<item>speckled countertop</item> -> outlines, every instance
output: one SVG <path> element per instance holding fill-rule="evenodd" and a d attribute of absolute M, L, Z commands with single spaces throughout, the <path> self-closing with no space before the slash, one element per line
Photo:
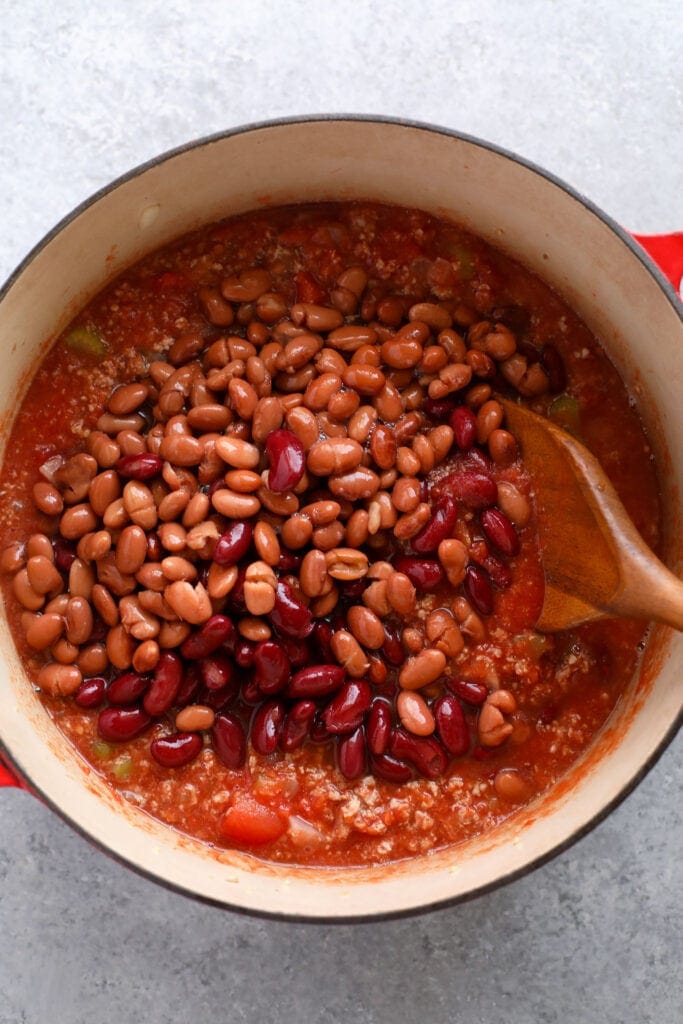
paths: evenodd
<path fill-rule="evenodd" d="M 96 188 L 155 154 L 195 137 L 254 120 L 310 111 L 394 114 L 455 127 L 513 149 L 567 180 L 627 227 L 644 232 L 682 229 L 683 21 L 678 3 L 589 0 L 465 0 L 300 2 L 118 1 L 3 4 L 0 22 L 0 280 L 57 220 Z M 34 799 L 17 791 L 0 791 L 0 1024 L 124 1024 L 204 1021 L 317 1022 L 519 1024 L 673 1024 L 683 1013 L 681 968 L 683 890 L 680 797 L 683 769 L 679 739 L 625 804 L 579 844 L 526 878 L 462 906 L 407 920 L 379 924 L 333 927 L 266 922 L 199 905 L 136 876 L 97 852 Z"/>

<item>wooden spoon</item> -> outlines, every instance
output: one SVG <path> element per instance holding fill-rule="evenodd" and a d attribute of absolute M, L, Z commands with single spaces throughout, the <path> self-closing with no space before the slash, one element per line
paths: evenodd
<path fill-rule="evenodd" d="M 536 629 L 551 632 L 607 616 L 618 616 L 656 620 L 683 631 L 683 582 L 667 569 L 645 544 L 597 460 L 582 444 L 552 422 L 509 400 L 501 399 L 509 429 L 518 439 L 523 459 L 532 477 L 535 490 L 542 560 L 546 579 L 544 602 Z"/>

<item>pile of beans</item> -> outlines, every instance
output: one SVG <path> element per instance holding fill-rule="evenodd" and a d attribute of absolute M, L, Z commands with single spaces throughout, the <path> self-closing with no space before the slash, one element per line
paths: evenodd
<path fill-rule="evenodd" d="M 32 493 L 46 530 L 4 549 L 1 566 L 11 574 L 27 643 L 45 659 L 37 678 L 40 689 L 99 712 L 98 731 L 104 740 L 126 742 L 155 727 L 150 753 L 165 768 L 185 766 L 210 742 L 218 758 L 231 769 L 244 764 L 249 742 L 260 756 L 291 752 L 307 741 L 335 745 L 338 768 L 349 779 L 369 772 L 402 783 L 417 773 L 435 779 L 472 746 L 464 705 L 478 709 L 476 742 L 485 747 L 503 743 L 512 730 L 513 694 L 448 674 L 455 657 L 485 638 L 496 590 L 511 582 L 509 560 L 519 553 L 518 531 L 530 517 L 529 501 L 512 483 L 496 483 L 491 466 L 510 466 L 519 455 L 492 387 L 509 388 L 528 398 L 563 389 L 563 369 L 554 348 L 524 352 L 502 312 L 486 322 L 456 302 L 415 302 L 395 294 L 375 302 L 366 292 L 367 272 L 355 265 L 342 272 L 329 296 L 320 295 L 310 275 L 298 274 L 294 304 L 272 288 L 269 272 L 255 267 L 199 293 L 207 329 L 180 335 L 144 379 L 114 387 L 83 452 L 47 460 Z M 423 596 L 434 592 L 449 598 L 427 611 Z"/>

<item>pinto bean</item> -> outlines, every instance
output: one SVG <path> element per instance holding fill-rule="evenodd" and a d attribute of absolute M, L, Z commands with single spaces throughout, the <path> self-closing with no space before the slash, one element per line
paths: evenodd
<path fill-rule="evenodd" d="M 368 559 L 364 552 L 349 548 L 335 548 L 326 553 L 326 562 L 328 574 L 334 578 L 344 581 L 358 580 L 368 573 Z"/>
<path fill-rule="evenodd" d="M 43 666 L 39 672 L 37 682 L 40 689 L 56 697 L 62 697 L 71 695 L 78 689 L 82 681 L 82 675 L 80 671 L 75 665 L 59 664 L 52 662 Z"/>
<path fill-rule="evenodd" d="M 516 486 L 506 481 L 501 481 L 498 485 L 497 491 L 498 495 L 498 505 L 512 523 L 521 528 L 527 524 L 531 516 L 531 506 L 529 501 L 519 490 Z"/>
<path fill-rule="evenodd" d="M 501 745 L 509 737 L 513 730 L 512 723 L 506 722 L 501 710 L 487 700 L 482 707 L 479 716 L 477 726 L 479 739 L 483 746 L 494 747 Z"/>
<path fill-rule="evenodd" d="M 82 503 L 73 505 L 64 512 L 61 517 L 59 527 L 61 535 L 68 540 L 74 540 L 95 529 L 97 522 L 96 516 L 89 504 Z"/>
<path fill-rule="evenodd" d="M 265 561 L 256 561 L 247 567 L 244 585 L 244 598 L 248 611 L 255 616 L 267 615 L 273 610 L 275 603 L 275 592 L 277 584 L 277 579 L 271 567 Z"/>
<path fill-rule="evenodd" d="M 295 514 L 286 520 L 283 524 L 281 530 L 281 538 L 286 547 L 292 550 L 297 550 L 305 546 L 311 539 L 313 532 L 313 525 L 309 518 L 302 514 Z"/>
<path fill-rule="evenodd" d="M 382 469 L 389 469 L 395 464 L 398 445 L 394 432 L 388 426 L 380 424 L 376 426 L 372 433 L 370 441 L 370 453 L 377 466 Z"/>
<path fill-rule="evenodd" d="M 399 685 L 404 689 L 416 690 L 425 686 L 437 679 L 443 672 L 446 666 L 446 658 L 442 651 L 428 648 L 407 661 L 399 673 Z"/>
<path fill-rule="evenodd" d="M 429 707 L 424 699 L 419 693 L 404 689 L 399 694 L 397 700 L 397 710 L 402 725 L 411 733 L 418 736 L 429 736 L 435 731 L 435 719 Z"/>
<path fill-rule="evenodd" d="M 233 519 L 242 519 L 251 517 L 257 514 L 261 507 L 261 501 L 259 496 L 241 493 L 225 488 L 214 492 L 211 499 L 212 505 L 220 514 Z M 258 492 L 261 495 L 263 488 Z"/>
<path fill-rule="evenodd" d="M 363 454 L 363 449 L 359 443 L 350 438 L 330 438 L 314 443 L 308 452 L 307 463 L 308 470 L 318 476 L 327 476 L 331 474 L 341 474 L 354 470 L 360 465 Z"/>
<path fill-rule="evenodd" d="M 385 636 L 381 620 L 370 608 L 359 605 L 350 607 L 347 613 L 347 621 L 350 629 L 355 638 L 363 646 L 372 650 L 377 650 L 381 648 L 384 642 Z"/>
<path fill-rule="evenodd" d="M 366 467 L 360 466 L 356 469 L 337 476 L 330 476 L 328 482 L 329 489 L 336 497 L 351 500 L 351 501 L 371 497 L 379 490 L 380 482 L 378 475 Z"/>
<path fill-rule="evenodd" d="M 16 598 L 24 608 L 30 611 L 37 611 L 42 608 L 45 602 L 44 596 L 36 591 L 31 584 L 27 569 L 23 568 L 14 577 L 12 584 L 13 591 Z"/>
<path fill-rule="evenodd" d="M 209 596 L 202 583 L 198 583 L 194 586 L 189 582 L 181 580 L 169 583 L 164 592 L 164 598 L 181 620 L 194 625 L 199 625 L 208 620 L 212 613 L 212 609 Z"/>
<path fill-rule="evenodd" d="M 94 568 L 81 558 L 75 558 L 69 569 L 69 591 L 72 597 L 86 597 L 89 601 L 92 590 L 95 585 L 96 577 Z"/>
<path fill-rule="evenodd" d="M 64 620 L 62 615 L 50 613 L 33 616 L 25 633 L 28 644 L 36 650 L 43 650 L 51 646 L 61 635 L 64 629 Z"/>
<path fill-rule="evenodd" d="M 215 713 L 212 708 L 204 705 L 194 704 L 183 708 L 177 715 L 175 720 L 176 730 L 184 732 L 193 732 L 210 730 L 213 725 L 215 718 Z"/>
<path fill-rule="evenodd" d="M 359 643 L 351 633 L 345 630 L 339 630 L 334 633 L 331 642 L 331 649 L 335 658 L 351 677 L 360 678 L 368 671 L 370 664 Z"/>
<path fill-rule="evenodd" d="M 43 555 L 29 557 L 26 567 L 29 582 L 36 594 L 43 595 L 50 593 L 54 595 L 63 588 L 62 578 L 52 561 Z"/>
<path fill-rule="evenodd" d="M 33 488 L 33 499 L 36 506 L 40 511 L 49 516 L 60 515 L 63 510 L 64 504 L 62 496 L 55 486 L 45 481 L 38 481 Z"/>
<path fill-rule="evenodd" d="M 343 352 L 352 352 L 364 345 L 373 344 L 377 341 L 377 334 L 375 330 L 368 326 L 342 326 L 330 332 L 327 338 L 327 344 L 331 347 Z"/>
<path fill-rule="evenodd" d="M 327 560 L 322 550 L 311 550 L 305 555 L 301 564 L 299 575 L 301 587 L 305 595 L 309 597 L 317 597 L 324 594 L 328 579 Z"/>

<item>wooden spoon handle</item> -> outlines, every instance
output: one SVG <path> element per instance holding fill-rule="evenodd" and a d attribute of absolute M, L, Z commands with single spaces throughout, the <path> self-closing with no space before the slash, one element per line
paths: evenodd
<path fill-rule="evenodd" d="M 632 603 L 634 609 L 633 616 L 654 619 L 683 632 L 683 582 L 651 554 L 643 570 L 642 577 L 639 573 L 625 583 L 622 595 L 624 610 L 623 614 L 630 614 L 626 609 L 627 601 Z"/>

